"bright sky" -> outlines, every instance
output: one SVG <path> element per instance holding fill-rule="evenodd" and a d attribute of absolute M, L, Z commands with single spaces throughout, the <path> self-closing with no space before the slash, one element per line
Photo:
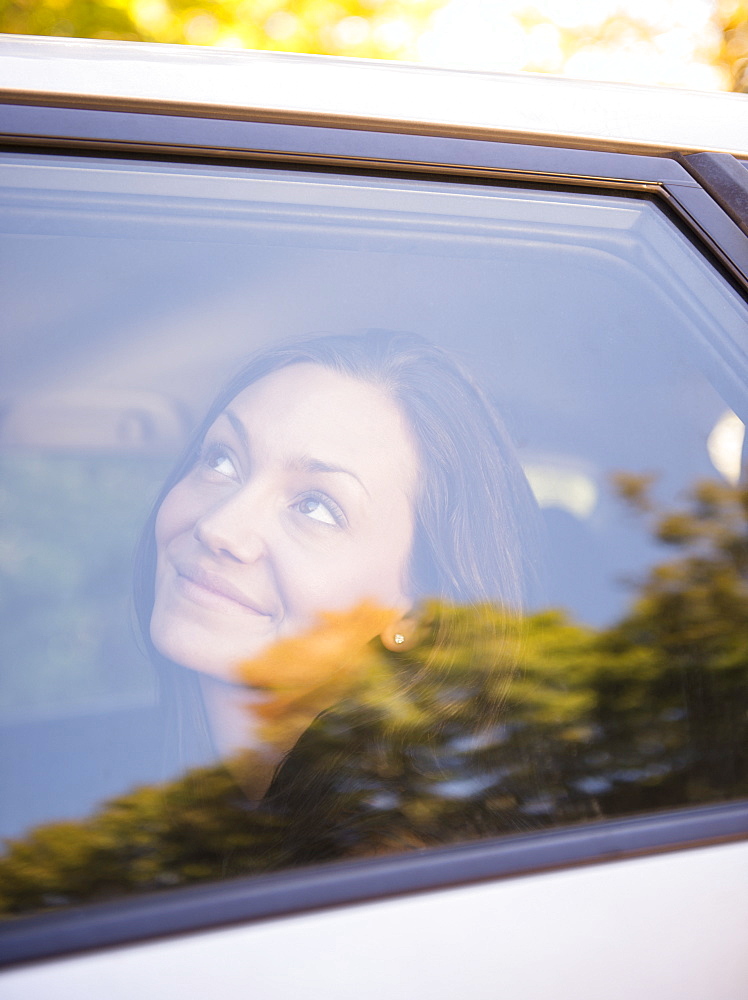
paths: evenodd
<path fill-rule="evenodd" d="M 511 0 L 450 0 L 435 16 L 418 43 L 419 59 L 432 64 L 510 72 L 529 70 L 583 78 L 686 87 L 698 90 L 718 90 L 726 86 L 719 70 L 708 63 L 718 44 L 720 35 L 711 20 L 714 0 Z"/>

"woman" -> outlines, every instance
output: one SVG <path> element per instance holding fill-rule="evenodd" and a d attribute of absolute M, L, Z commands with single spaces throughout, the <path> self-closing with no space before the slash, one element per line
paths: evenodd
<path fill-rule="evenodd" d="M 527 526 L 534 505 L 499 416 L 480 389 L 447 352 L 411 335 L 371 332 L 362 336 L 324 337 L 270 349 L 253 359 L 221 392 L 157 500 L 141 541 L 137 608 L 142 631 L 158 656 L 196 676 L 206 711 L 208 729 L 224 754 L 254 743 L 254 773 L 245 783 L 259 799 L 279 762 L 318 714 L 340 703 L 362 732 L 361 702 L 351 703 L 351 691 L 377 672 L 360 650 L 385 647 L 395 657 L 386 683 L 392 691 L 413 691 L 458 645 L 466 620 L 433 611 L 418 623 L 425 599 L 437 599 L 448 607 L 519 610 L 528 561 Z M 293 753 L 275 778 L 269 798 L 282 813 L 293 812 L 293 788 L 309 787 L 310 769 L 300 751 Z M 494 724 L 501 694 L 483 700 L 472 728 Z M 491 610 L 479 616 L 493 643 L 505 641 L 503 621 Z M 331 657 L 305 653 L 343 635 Z M 247 734 L 248 718 L 255 720 L 255 737 Z"/>

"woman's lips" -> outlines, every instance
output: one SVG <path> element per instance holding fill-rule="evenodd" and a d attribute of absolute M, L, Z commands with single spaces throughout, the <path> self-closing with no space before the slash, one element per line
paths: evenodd
<path fill-rule="evenodd" d="M 175 566 L 177 587 L 182 594 L 195 602 L 211 609 L 226 610 L 244 614 L 248 613 L 271 618 L 273 614 L 260 603 L 255 601 L 229 581 L 219 575 L 198 566 L 189 565 L 185 566 Z"/>

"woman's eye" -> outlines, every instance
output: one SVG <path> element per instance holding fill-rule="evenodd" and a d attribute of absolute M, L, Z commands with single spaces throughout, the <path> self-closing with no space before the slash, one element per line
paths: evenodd
<path fill-rule="evenodd" d="M 311 519 L 330 525 L 341 525 L 344 520 L 343 512 L 336 503 L 329 498 L 323 498 L 312 495 L 306 495 L 296 502 L 296 509 L 302 514 Z"/>
<path fill-rule="evenodd" d="M 237 469 L 226 447 L 215 444 L 204 448 L 202 456 L 202 460 L 203 464 L 212 470 L 227 478 L 234 479 L 238 478 Z"/>

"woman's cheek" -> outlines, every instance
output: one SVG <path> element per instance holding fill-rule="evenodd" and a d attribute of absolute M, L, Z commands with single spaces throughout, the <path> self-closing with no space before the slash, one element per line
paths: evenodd
<path fill-rule="evenodd" d="M 305 561 L 303 570 L 288 575 L 289 583 L 289 604 L 307 626 L 317 622 L 320 614 L 351 611 L 363 602 L 373 602 L 376 606 L 390 609 L 398 607 L 402 603 L 401 570 L 390 563 L 383 564 L 368 562 L 364 553 L 359 551 L 348 552 L 336 558 Z"/>

